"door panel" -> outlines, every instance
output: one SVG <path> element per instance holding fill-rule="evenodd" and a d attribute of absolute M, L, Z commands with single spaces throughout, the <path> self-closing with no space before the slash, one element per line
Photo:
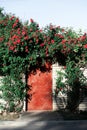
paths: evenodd
<path fill-rule="evenodd" d="M 30 95 L 31 95 L 31 99 L 28 101 L 27 105 L 27 109 L 28 111 L 32 110 L 36 111 L 34 110 L 52 110 L 52 73 L 51 69 L 49 72 L 48 70 L 44 72 L 43 72 L 39 70 L 36 71 L 36 72 L 30 75 L 29 74 L 28 81 L 28 85 L 31 86 L 31 90 L 27 93 Z"/>

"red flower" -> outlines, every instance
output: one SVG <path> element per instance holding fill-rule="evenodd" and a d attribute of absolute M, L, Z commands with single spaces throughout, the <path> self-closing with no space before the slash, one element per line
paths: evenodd
<path fill-rule="evenodd" d="M 25 52 L 28 53 L 28 46 L 25 47 Z"/>
<path fill-rule="evenodd" d="M 0 42 L 1 42 L 5 39 L 3 37 L 0 37 Z"/>
<path fill-rule="evenodd" d="M 14 46 L 10 46 L 9 49 L 10 50 L 14 51 L 12 50 L 14 50 Z"/>
<path fill-rule="evenodd" d="M 63 88 L 59 88 L 61 92 L 62 89 Z"/>
<path fill-rule="evenodd" d="M 66 39 L 62 40 L 62 44 L 63 44 L 67 41 L 65 40 Z"/>
<path fill-rule="evenodd" d="M 82 35 L 84 36 L 81 36 L 81 40 L 84 41 L 86 39 L 86 35 Z"/>
<path fill-rule="evenodd" d="M 30 21 L 32 23 L 35 21 L 31 18 Z"/>
<path fill-rule="evenodd" d="M 18 42 L 13 42 L 14 45 L 18 44 L 16 43 Z"/>
<path fill-rule="evenodd" d="M 52 24 L 50 24 L 50 30 L 52 30 L 54 28 Z"/>
<path fill-rule="evenodd" d="M 30 32 L 32 32 L 32 28 L 30 28 Z"/>
<path fill-rule="evenodd" d="M 51 44 L 49 40 L 48 44 Z"/>
<path fill-rule="evenodd" d="M 51 43 L 54 43 L 54 40 L 51 40 Z"/>
<path fill-rule="evenodd" d="M 62 33 L 63 32 L 66 30 L 62 29 Z"/>
<path fill-rule="evenodd" d="M 28 40 L 30 38 L 27 36 L 23 38 L 26 40 Z"/>
<path fill-rule="evenodd" d="M 40 42 L 39 41 L 39 39 L 36 39 L 36 43 Z"/>
<path fill-rule="evenodd" d="M 20 28 L 18 28 L 17 31 L 18 34 L 20 34 Z"/>
<path fill-rule="evenodd" d="M 40 44 L 40 47 L 43 47 L 44 45 L 44 43 Z"/>
<path fill-rule="evenodd" d="M 19 38 L 17 41 L 18 44 L 21 42 Z"/>
<path fill-rule="evenodd" d="M 85 48 L 87 49 L 87 44 L 85 44 L 84 47 Z"/>
<path fill-rule="evenodd" d="M 18 37 L 15 33 L 11 39 L 13 40 L 18 38 Z"/>
<path fill-rule="evenodd" d="M 40 32 L 42 32 L 42 29 L 40 29 Z"/>
<path fill-rule="evenodd" d="M 12 27 L 15 28 L 17 24 L 15 22 Z"/>
<path fill-rule="evenodd" d="M 9 19 L 12 20 L 16 17 L 13 16 Z"/>
<path fill-rule="evenodd" d="M 17 51 L 15 48 L 14 52 L 16 53 Z"/>
<path fill-rule="evenodd" d="M 20 22 L 19 21 L 18 17 L 16 20 L 16 23 Z"/>
<path fill-rule="evenodd" d="M 22 31 L 22 32 L 23 37 L 26 33 L 25 31 Z"/>
<path fill-rule="evenodd" d="M 29 43 L 32 43 L 34 41 L 30 40 Z"/>
<path fill-rule="evenodd" d="M 46 56 L 48 56 L 48 47 L 46 47 Z"/>
<path fill-rule="evenodd" d="M 64 36 L 60 34 L 55 35 L 62 39 L 64 38 Z"/>
<path fill-rule="evenodd" d="M 66 66 L 64 66 L 64 69 L 66 69 Z"/>

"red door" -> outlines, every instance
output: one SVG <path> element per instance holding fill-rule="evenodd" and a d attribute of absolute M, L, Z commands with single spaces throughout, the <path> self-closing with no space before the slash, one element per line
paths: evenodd
<path fill-rule="evenodd" d="M 30 96 L 31 94 L 31 98 L 28 102 L 27 105 L 27 110 L 29 111 L 33 110 L 31 111 L 40 110 L 52 110 L 52 73 L 51 69 L 49 72 L 48 69 L 43 72 L 39 70 L 38 70 L 33 74 L 29 75 L 28 80 L 28 85 L 31 86 L 31 90 L 27 93 L 29 93 Z M 46 67 L 48 67 L 47 65 Z"/>

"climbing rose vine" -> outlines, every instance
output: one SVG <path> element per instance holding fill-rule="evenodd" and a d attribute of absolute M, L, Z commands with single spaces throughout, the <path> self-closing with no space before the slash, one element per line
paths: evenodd
<path fill-rule="evenodd" d="M 68 61 L 73 61 L 75 62 L 75 66 L 85 66 L 87 62 L 87 34 L 85 33 L 82 35 L 78 34 L 74 31 L 71 29 L 62 28 L 59 26 L 55 26 L 51 24 L 42 29 L 39 26 L 32 18 L 27 24 L 27 21 L 24 25 L 20 20 L 19 18 L 7 14 L 3 14 L 0 10 L 1 15 L 0 20 L 0 60 L 1 58 L 0 65 L 0 71 L 1 75 L 5 76 L 5 79 L 4 84 L 8 85 L 7 86 L 6 88 L 3 86 L 2 88 L 4 91 L 4 87 L 6 94 L 5 92 L 3 96 L 9 103 L 9 109 L 13 107 L 15 111 L 15 103 L 13 102 L 19 101 L 17 102 L 23 101 L 24 98 L 26 94 L 23 93 L 26 92 L 25 81 L 24 83 L 22 79 L 22 78 L 24 74 L 26 79 L 28 75 L 32 70 L 34 71 L 42 66 L 44 66 L 47 61 L 51 64 L 58 62 L 65 67 L 68 59 Z M 7 99 L 7 94 L 10 87 L 10 91 L 9 96 L 11 100 L 12 94 L 14 98 L 12 98 L 12 104 L 9 99 L 8 97 Z M 26 86 L 27 84 L 27 80 L 25 80 L 26 82 Z"/>

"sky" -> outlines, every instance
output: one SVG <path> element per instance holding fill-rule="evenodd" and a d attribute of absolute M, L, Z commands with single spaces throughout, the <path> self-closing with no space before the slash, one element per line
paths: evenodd
<path fill-rule="evenodd" d="M 54 25 L 64 27 L 71 27 L 75 30 L 79 30 L 86 31 L 87 33 L 87 0 L 0 0 L 0 7 L 3 7 L 5 12 L 8 13 L 15 14 L 15 16 L 19 17 L 23 22 L 27 20 L 30 20 L 31 18 L 41 26 L 39 27 L 44 27 L 50 24 L 51 22 Z"/>

